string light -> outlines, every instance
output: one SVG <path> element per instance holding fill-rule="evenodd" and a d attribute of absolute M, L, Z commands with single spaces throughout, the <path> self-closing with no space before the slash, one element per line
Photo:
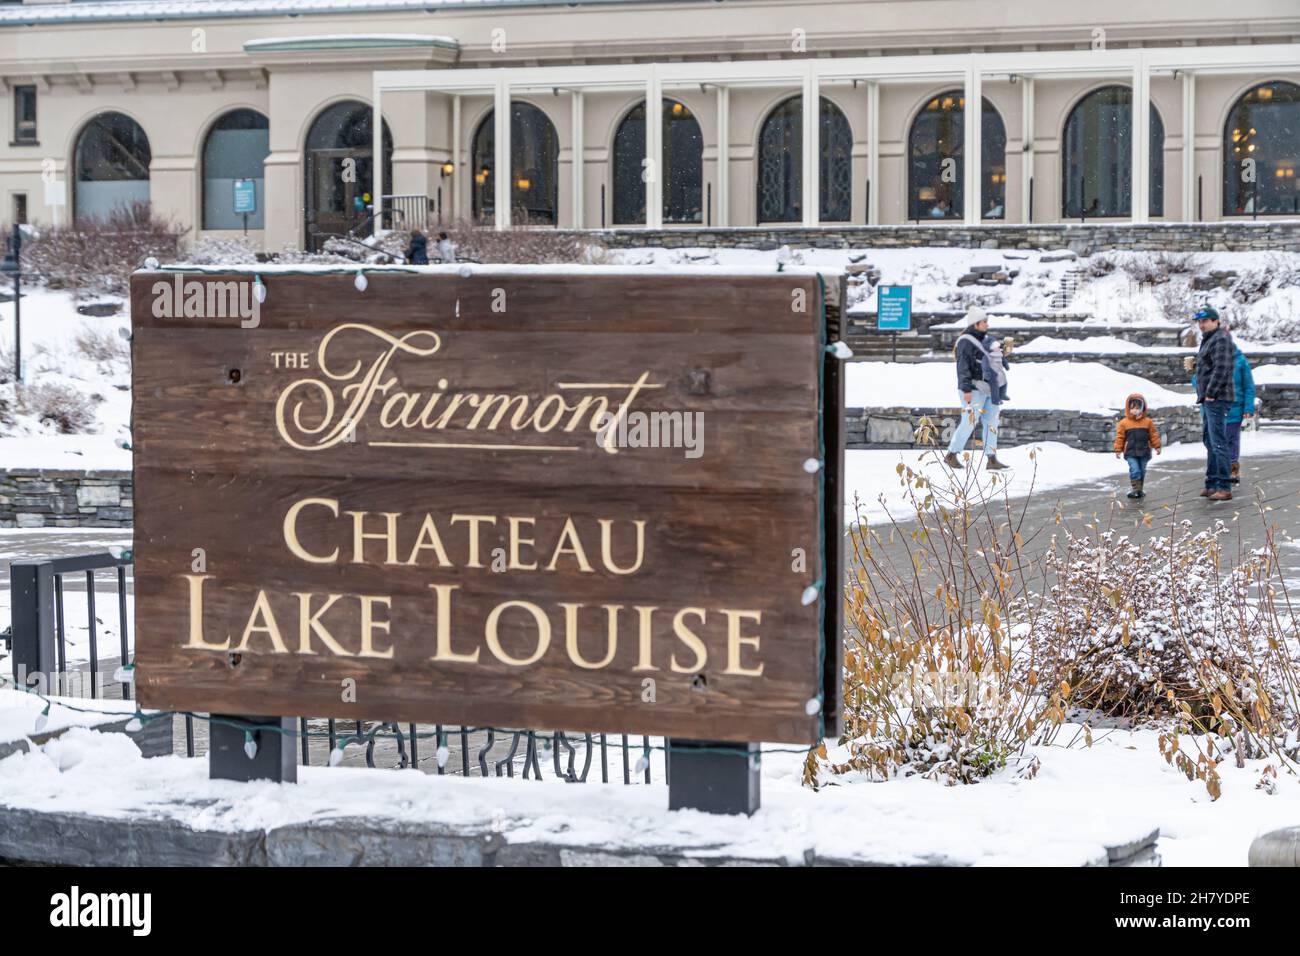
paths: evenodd
<path fill-rule="evenodd" d="M 134 663 L 117 667 L 113 675 L 113 682 L 134 684 Z"/>
<path fill-rule="evenodd" d="M 255 298 L 258 303 L 265 303 L 267 296 L 267 288 L 260 275 L 255 275 L 254 279 L 253 292 Z"/>
<path fill-rule="evenodd" d="M 841 341 L 837 341 L 827 346 L 826 351 L 838 359 L 845 360 L 852 358 L 854 353 L 848 345 Z"/>
<path fill-rule="evenodd" d="M 126 548 L 116 545 L 108 547 L 108 552 L 114 559 L 130 561 L 133 557 L 133 552 L 130 548 Z M 135 665 L 126 665 L 132 667 Z"/>
<path fill-rule="evenodd" d="M 822 463 L 819 459 L 810 457 L 803 462 L 803 470 L 809 474 L 816 474 L 822 467 Z"/>
<path fill-rule="evenodd" d="M 144 264 L 144 268 L 149 271 L 157 271 L 159 267 L 159 261 L 157 258 L 150 256 L 145 259 Z"/>
<path fill-rule="evenodd" d="M 449 749 L 445 744 L 437 747 L 436 756 L 437 766 L 439 769 L 443 769 L 449 757 Z"/>
<path fill-rule="evenodd" d="M 821 701 L 817 698 L 810 698 L 805 704 L 805 713 L 809 716 L 814 716 L 821 711 L 822 707 Z"/>
<path fill-rule="evenodd" d="M 249 760 L 254 760 L 258 752 L 258 746 L 253 734 L 251 731 L 246 730 L 243 748 L 245 753 Z"/>
<path fill-rule="evenodd" d="M 801 596 L 801 605 L 808 606 L 814 603 L 817 599 L 820 592 L 819 585 L 813 584 L 804 589 Z"/>
<path fill-rule="evenodd" d="M 46 701 L 45 706 L 40 714 L 37 716 L 35 724 L 35 733 L 41 733 L 47 725 L 50 711 L 50 702 Z"/>
<path fill-rule="evenodd" d="M 328 761 L 328 767 L 336 767 L 342 762 L 344 755 L 344 743 L 340 743 L 331 750 Z"/>
<path fill-rule="evenodd" d="M 354 285 L 358 291 L 364 292 L 368 286 L 368 281 L 363 271 L 358 271 L 354 281 Z"/>

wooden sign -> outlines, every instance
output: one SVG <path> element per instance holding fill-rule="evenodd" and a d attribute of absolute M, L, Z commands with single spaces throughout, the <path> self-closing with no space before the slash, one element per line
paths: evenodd
<path fill-rule="evenodd" d="M 809 272 L 647 274 L 603 268 L 477 267 L 409 272 L 368 268 L 363 281 L 353 273 L 137 273 L 133 278 L 137 689 L 142 706 L 173 710 L 655 734 L 697 739 L 807 743 L 837 731 L 839 616 L 839 494 L 838 365 L 826 355 L 826 294 L 838 306 L 838 285 Z"/>

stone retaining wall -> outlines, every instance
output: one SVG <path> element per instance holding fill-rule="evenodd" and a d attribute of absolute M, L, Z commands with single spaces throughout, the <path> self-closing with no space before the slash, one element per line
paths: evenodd
<path fill-rule="evenodd" d="M 959 408 L 894 408 L 846 409 L 846 447 L 853 449 L 946 447 L 957 424 Z M 1108 451 L 1112 448 L 1119 416 L 1054 409 L 1021 409 L 1008 406 L 1001 413 L 998 441 L 1004 447 L 1052 441 L 1089 451 Z M 1164 444 L 1201 440 L 1202 431 L 1200 413 L 1196 407 L 1177 407 L 1152 410 Z M 923 418 L 928 418 L 937 430 L 931 443 L 918 443 L 915 436 Z"/>
<path fill-rule="evenodd" d="M 1034 353 L 1019 351 L 1012 357 L 1013 364 L 1062 361 L 1099 363 L 1116 370 L 1141 377 L 1162 385 L 1189 384 L 1191 376 L 1183 367 L 1183 357 L 1193 355 L 1197 350 L 1189 348 L 1177 353 L 1096 353 L 1082 352 L 1054 353 L 1042 352 Z M 1253 367 L 1262 364 L 1300 365 L 1300 351 L 1291 352 L 1247 353 Z M 1265 413 L 1264 417 L 1292 417 L 1270 415 Z M 1296 379 L 1300 383 L 1300 372 Z"/>
<path fill-rule="evenodd" d="M 985 225 L 973 228 L 960 225 L 909 225 L 793 227 L 765 227 L 596 230 L 592 233 L 612 248 L 667 247 L 709 247 L 775 249 L 782 245 L 819 248 L 892 248 L 927 246 L 1003 249 L 1046 249 L 1069 248 L 1081 256 L 1110 250 L 1217 251 L 1300 251 L 1300 219 L 1251 222 L 1172 223 L 1127 224 L 1031 224 Z"/>
<path fill-rule="evenodd" d="M 1300 384 L 1266 384 L 1257 386 L 1257 395 L 1260 400 L 1260 416 L 1266 419 L 1290 421 L 1300 420 Z"/>
<path fill-rule="evenodd" d="M 93 527 L 118 528 L 131 526 L 133 507 L 132 473 L 128 471 L 86 471 L 30 469 L 0 469 L 0 527 L 51 527 L 60 528 Z"/>

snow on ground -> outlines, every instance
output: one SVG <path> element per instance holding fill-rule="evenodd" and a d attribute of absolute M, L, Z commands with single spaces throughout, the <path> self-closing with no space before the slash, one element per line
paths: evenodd
<path fill-rule="evenodd" d="M 1107 414 L 1121 410 L 1128 395 L 1140 391 L 1153 409 L 1194 404 L 1194 395 L 1175 392 L 1136 376 L 1114 370 L 1099 363 L 1082 363 L 1069 361 L 1015 364 L 1013 355 L 1008 372 L 1009 401 L 1003 409 L 1057 409 Z M 954 365 L 949 362 L 899 363 L 853 362 L 847 366 L 846 407 L 956 407 L 960 401 Z"/>
<path fill-rule="evenodd" d="M 1280 384 L 1287 385 L 1300 384 L 1300 366 L 1291 365 L 1264 364 L 1254 368 L 1252 373 L 1256 385 L 1269 384 Z"/>
<path fill-rule="evenodd" d="M 1165 865 L 1245 865 L 1250 841 L 1257 835 L 1295 822 L 1300 813 L 1300 783 L 1284 774 L 1273 795 L 1255 788 L 1264 762 L 1250 761 L 1244 770 L 1222 764 L 1223 797 L 1212 802 L 1200 783 L 1190 783 L 1158 755 L 1154 730 L 1100 734 L 1092 747 L 1034 747 L 1042 768 L 1034 779 L 1019 779 L 1009 768 L 976 785 L 950 787 L 916 777 L 875 784 L 843 778 L 817 793 L 800 785 L 802 754 L 767 752 L 763 758 L 763 808 L 751 818 L 666 810 L 666 787 L 534 780 L 427 775 L 358 768 L 300 767 L 298 784 L 246 783 L 207 780 L 207 760 L 176 757 L 144 759 L 126 736 L 75 728 L 36 751 L 0 759 L 0 806 L 79 812 L 114 818 L 145 817 L 177 819 L 199 830 L 226 832 L 343 818 L 400 819 L 404 825 L 435 823 L 484 832 L 499 828 L 508 842 L 628 849 L 678 847 L 706 856 L 723 855 L 802 862 L 808 849 L 821 856 L 900 864 L 934 861 L 980 865 L 1080 865 L 1104 859 L 1104 846 L 1134 841 L 1159 828 Z M 654 779 L 662 782 L 662 753 L 654 752 Z M 1077 735 L 1068 724 L 1058 739 L 1064 743 Z M 30 707 L 12 721 L 34 719 Z"/>
<path fill-rule="evenodd" d="M 73 726 L 93 726 L 117 719 L 123 714 L 134 713 L 134 702 L 128 701 L 66 699 L 61 703 L 56 699 L 51 701 L 50 711 L 42 725 L 42 732 L 50 732 Z M 27 738 L 36 733 L 35 725 L 45 706 L 45 701 L 39 696 L 14 689 L 0 688 L 0 743 Z"/>
<path fill-rule="evenodd" d="M 1034 353 L 1067 354 L 1072 353 L 1192 355 L 1197 351 L 1195 347 L 1165 346 L 1146 346 L 1114 336 L 1100 336 L 1084 338 L 1069 338 L 1049 336 L 1038 336 L 1023 343 L 1017 343 L 1015 351 L 1019 353 Z M 1300 343 L 1287 342 L 1265 343 L 1247 341 L 1234 336 L 1234 343 L 1249 356 L 1262 355 L 1266 356 L 1271 353 L 1292 353 L 1300 351 Z"/>
<path fill-rule="evenodd" d="M 85 434 L 63 434 L 42 422 L 39 416 L 25 413 L 13 382 L 0 385 L 0 407 L 7 406 L 15 413 L 13 425 L 6 426 L 0 419 L 0 468 L 131 469 L 131 453 L 115 444 L 129 437 L 130 405 L 130 363 L 124 352 L 120 359 L 92 360 L 77 345 L 78 336 L 88 331 L 102 335 L 107 343 L 123 349 L 126 345 L 118 330 L 129 330 L 129 320 L 125 313 L 110 317 L 87 317 L 77 313 L 75 299 L 67 292 L 25 288 L 22 303 L 22 345 L 25 388 L 49 385 L 70 387 L 85 396 L 93 408 L 94 420 Z M 0 352 L 4 357 L 4 378 L 9 378 L 13 359 L 13 302 L 0 303 Z"/>
<path fill-rule="evenodd" d="M 860 517 L 872 525 L 890 520 L 908 521 L 915 513 L 897 470 L 900 463 L 924 475 L 940 494 L 949 496 L 961 490 L 974 502 L 993 501 L 1049 492 L 1079 484 L 1114 483 L 1117 488 L 1127 482 L 1127 463 L 1108 452 L 1090 452 L 1053 442 L 999 449 L 998 458 L 1011 467 L 1006 472 L 992 473 L 980 468 L 954 473 L 941 464 L 942 450 L 850 450 L 845 453 L 846 518 L 850 524 L 856 521 L 852 502 L 855 492 L 860 502 Z M 1300 453 L 1300 430 L 1272 427 L 1261 430 L 1247 430 L 1242 433 L 1243 457 Z M 1156 479 L 1162 462 L 1203 459 L 1206 450 L 1200 443 L 1179 443 L 1167 447 L 1151 462 L 1151 477 Z"/>

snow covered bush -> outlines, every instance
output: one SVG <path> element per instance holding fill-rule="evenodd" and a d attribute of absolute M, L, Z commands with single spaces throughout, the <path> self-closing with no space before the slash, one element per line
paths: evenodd
<path fill-rule="evenodd" d="M 458 257 L 484 263 L 506 263 L 529 264 L 564 263 L 588 264 L 604 261 L 607 247 L 589 236 L 546 229 L 514 228 L 498 231 L 489 226 L 467 222 L 462 222 L 444 227 L 457 248 Z M 431 241 L 439 230 L 432 227 L 429 231 Z M 432 240 L 429 254 L 434 253 Z"/>
<path fill-rule="evenodd" d="M 74 434 L 87 431 L 93 424 L 96 418 L 95 399 L 69 386 L 55 383 L 22 386 L 18 390 L 19 411 L 36 419 L 43 426 L 64 434 Z"/>
<path fill-rule="evenodd" d="M 83 325 L 74 338 L 75 347 L 84 357 L 100 366 L 111 366 L 130 363 L 130 347 L 128 342 L 114 330 L 98 329 L 90 325 Z"/>
<path fill-rule="evenodd" d="M 153 214 L 148 203 L 138 203 L 131 207 L 120 209 L 106 218 L 82 220 L 70 226 L 46 227 L 23 246 L 24 268 L 38 275 L 49 288 L 71 290 L 82 296 L 127 294 L 129 275 L 150 257 L 165 261 L 175 261 L 184 230 L 173 221 Z"/>
<path fill-rule="evenodd" d="M 197 265 L 222 265 L 251 264 L 260 261 L 259 254 L 255 245 L 244 237 L 223 238 L 205 237 L 194 243 L 184 254 L 185 261 Z"/>
<path fill-rule="evenodd" d="M 1175 523 L 1169 536 L 1158 536 L 1141 543 L 1107 529 L 1085 538 L 1065 532 L 1046 557 L 1053 580 L 1041 605 L 1043 613 L 1029 633 L 1038 672 L 1069 686 L 1074 704 L 1134 723 L 1156 721 L 1173 733 L 1160 742 L 1167 759 L 1216 790 L 1215 762 L 1221 752 L 1236 750 L 1252 755 L 1272 754 L 1291 766 L 1300 755 L 1296 721 L 1300 712 L 1300 647 L 1270 529 L 1266 544 L 1231 565 L 1224 554 L 1229 528 L 1220 521 L 1210 530 L 1196 532 L 1186 520 Z M 1179 734 L 1192 738 L 1201 758 L 1180 757 Z"/>
<path fill-rule="evenodd" d="M 900 464 L 899 477 L 912 504 L 915 526 L 868 529 L 860 519 L 851 533 L 851 552 L 846 595 L 846 656 L 844 678 L 844 733 L 834 748 L 822 746 L 808 756 L 804 782 L 818 788 L 847 775 L 874 780 L 919 774 L 951 784 L 973 783 L 1012 763 L 1025 777 L 1037 772 L 1037 760 L 1024 754 L 1028 743 L 1049 741 L 1066 716 L 1070 689 L 1042 683 L 1018 636 L 1035 627 L 1041 611 L 1019 597 L 1027 593 L 1034 568 L 1020 559 L 1021 538 L 1008 500 L 988 508 L 971 504 L 976 471 L 961 472 L 955 492 L 941 491 L 922 474 Z M 903 546 L 905 557 L 891 558 L 886 539 Z"/>

